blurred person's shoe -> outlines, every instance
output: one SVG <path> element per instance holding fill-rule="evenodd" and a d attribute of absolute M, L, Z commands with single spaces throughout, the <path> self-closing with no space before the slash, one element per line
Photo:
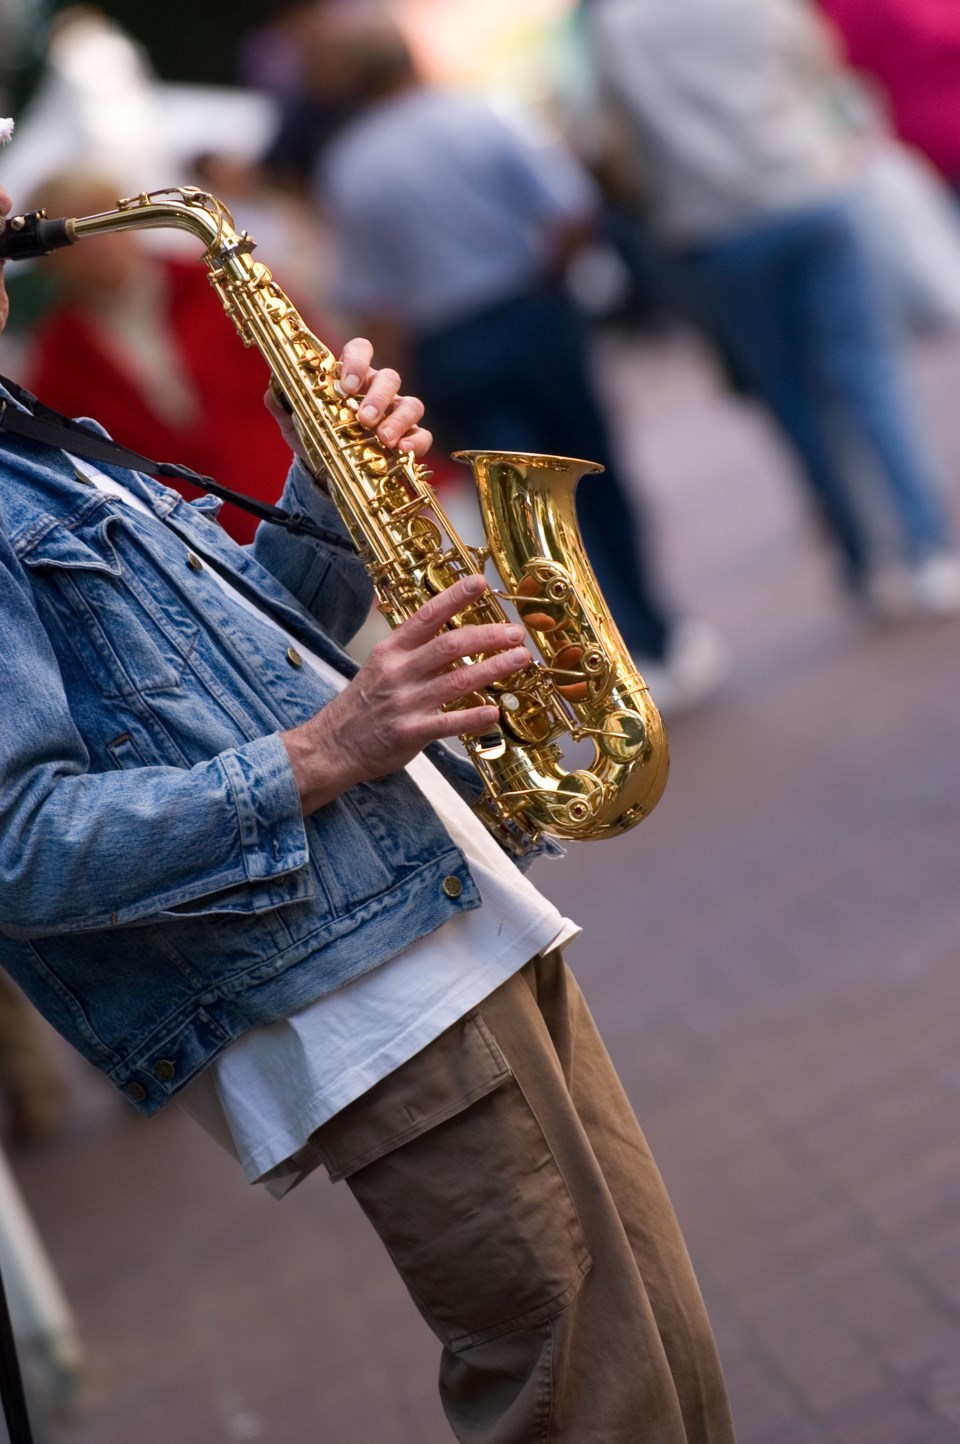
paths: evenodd
<path fill-rule="evenodd" d="M 960 558 L 951 553 L 941 552 L 909 565 L 893 564 L 878 568 L 868 573 L 853 586 L 854 593 L 875 621 L 885 624 L 898 624 L 921 618 L 946 618 L 960 614 Z"/>
<path fill-rule="evenodd" d="M 915 612 L 915 600 L 908 569 L 900 565 L 890 564 L 870 570 L 852 584 L 851 589 L 853 595 L 872 621 L 884 625 L 899 624 L 907 621 Z"/>
<path fill-rule="evenodd" d="M 717 631 L 707 623 L 694 619 L 686 619 L 675 624 L 669 635 L 665 657 L 654 659 L 637 656 L 634 661 L 646 681 L 655 704 L 664 717 L 674 717 L 700 706 L 719 690 L 729 673 L 730 661 L 727 645 Z"/>
<path fill-rule="evenodd" d="M 936 617 L 950 617 L 960 613 L 960 559 L 955 554 L 943 552 L 935 554 L 914 565 L 909 572 L 916 610 L 924 615 Z"/>

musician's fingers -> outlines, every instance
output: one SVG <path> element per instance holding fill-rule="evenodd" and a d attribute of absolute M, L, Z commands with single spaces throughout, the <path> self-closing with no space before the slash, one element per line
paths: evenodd
<path fill-rule="evenodd" d="M 437 740 L 468 735 L 474 736 L 481 735 L 497 724 L 500 715 L 498 707 L 491 705 L 483 705 L 468 709 L 455 709 L 439 713 L 434 734 Z"/>
<path fill-rule="evenodd" d="M 371 374 L 373 351 L 372 343 L 365 338 L 354 338 L 347 342 L 342 349 L 339 365 L 340 381 L 343 390 L 349 394 L 354 394 L 365 390 Z"/>
<path fill-rule="evenodd" d="M 413 428 L 396 443 L 397 449 L 404 452 L 411 451 L 419 458 L 425 457 L 431 449 L 433 442 L 432 432 L 420 426 Z"/>
<path fill-rule="evenodd" d="M 524 642 L 528 634 L 520 624 L 494 622 L 468 625 L 445 629 L 423 644 L 418 653 L 419 665 L 425 677 L 448 670 L 465 658 L 481 658 L 501 653 Z"/>
<path fill-rule="evenodd" d="M 420 695 L 425 705 L 441 708 L 460 699 L 469 697 L 495 682 L 502 682 L 529 665 L 532 656 L 525 646 L 516 646 L 469 664 L 461 662 L 448 668 L 445 672 L 425 682 L 420 689 Z"/>
<path fill-rule="evenodd" d="M 392 634 L 403 648 L 413 648 L 421 646 L 438 632 L 462 610 L 477 600 L 488 588 L 484 578 L 477 574 L 469 574 L 442 591 L 432 596 Z"/>
<path fill-rule="evenodd" d="M 386 412 L 377 428 L 377 435 L 387 446 L 397 446 L 406 434 L 417 427 L 424 414 L 424 405 L 417 396 L 398 396 Z"/>
<path fill-rule="evenodd" d="M 397 399 L 401 383 L 399 373 L 391 367 L 385 367 L 378 370 L 372 369 L 368 372 L 366 390 L 359 408 L 358 415 L 361 422 L 370 427 L 376 427 L 384 419 L 388 412 L 392 412 Z"/>
<path fill-rule="evenodd" d="M 415 396 L 399 395 L 401 382 L 398 372 L 390 367 L 378 369 L 372 366 L 373 347 L 366 338 L 355 338 L 344 345 L 339 365 L 341 388 L 348 394 L 363 394 L 357 415 L 364 424 L 375 429 L 380 440 L 386 445 L 424 455 L 432 443 L 432 436 L 418 424 L 424 413 L 423 403 Z"/>

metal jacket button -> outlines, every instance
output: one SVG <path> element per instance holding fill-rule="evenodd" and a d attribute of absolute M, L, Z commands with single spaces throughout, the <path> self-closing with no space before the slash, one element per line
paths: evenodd
<path fill-rule="evenodd" d="M 458 877 L 451 875 L 444 879 L 442 885 L 442 889 L 445 895 L 452 899 L 456 899 L 462 894 L 463 888 L 463 883 Z"/>
<path fill-rule="evenodd" d="M 132 1082 L 127 1086 L 126 1091 L 129 1098 L 137 1102 L 145 1100 L 147 1096 L 146 1089 L 140 1084 L 136 1082 Z"/>
<path fill-rule="evenodd" d="M 295 648 L 291 646 L 287 651 L 287 659 L 291 666 L 295 668 L 301 668 L 303 664 L 303 660 L 301 656 Z"/>
<path fill-rule="evenodd" d="M 175 1066 L 170 1060 L 162 1059 L 157 1061 L 153 1068 L 154 1077 L 161 1082 L 166 1082 L 171 1080 L 175 1074 Z"/>
<path fill-rule="evenodd" d="M 187 564 L 190 569 L 198 572 L 203 570 L 203 562 L 197 555 L 192 552 L 188 552 L 187 559 Z"/>

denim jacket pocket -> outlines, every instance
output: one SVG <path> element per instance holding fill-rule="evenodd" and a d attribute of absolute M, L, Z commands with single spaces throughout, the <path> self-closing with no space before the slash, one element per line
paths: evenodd
<path fill-rule="evenodd" d="M 127 732 L 123 732 L 106 743 L 106 750 L 114 765 L 120 770 L 130 770 L 147 765 L 147 761 L 131 734 Z"/>
<path fill-rule="evenodd" d="M 116 699 L 178 688 L 197 637 L 197 626 L 178 617 L 176 626 L 169 625 L 158 599 L 122 560 L 113 534 L 126 523 L 123 516 L 99 514 L 73 526 L 57 520 L 19 547 L 20 561 L 31 572 L 39 611 L 58 650 L 69 648 L 80 655 L 87 670 L 97 679 L 102 697 Z"/>

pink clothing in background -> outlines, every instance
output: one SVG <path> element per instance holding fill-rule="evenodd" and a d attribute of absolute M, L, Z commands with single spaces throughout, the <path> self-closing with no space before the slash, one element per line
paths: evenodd
<path fill-rule="evenodd" d="M 894 127 L 903 139 L 921 150 L 952 183 L 960 182 L 960 0 L 821 0 L 822 7 L 838 28 L 846 44 L 851 65 L 880 81 L 889 102 Z"/>

